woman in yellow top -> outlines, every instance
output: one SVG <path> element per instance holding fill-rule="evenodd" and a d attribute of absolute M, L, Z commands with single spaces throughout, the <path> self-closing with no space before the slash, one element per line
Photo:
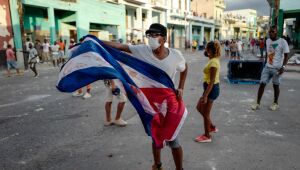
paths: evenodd
<path fill-rule="evenodd" d="M 197 48 L 197 41 L 195 40 L 193 40 L 192 45 L 192 51 L 195 52 Z"/>
<path fill-rule="evenodd" d="M 216 133 L 218 130 L 212 123 L 210 116 L 210 112 L 212 108 L 214 100 L 216 100 L 219 95 L 220 91 L 219 85 L 220 59 L 220 45 L 218 41 L 212 42 L 214 41 L 212 41 L 207 44 L 204 54 L 209 58 L 209 60 L 205 66 L 203 72 L 203 82 L 204 80 L 203 86 L 204 90 L 203 94 L 200 98 L 197 105 L 197 109 L 201 114 L 203 116 L 204 124 L 205 134 L 199 136 L 195 138 L 196 143 L 197 142 L 211 142 L 211 138 L 210 133 Z"/>

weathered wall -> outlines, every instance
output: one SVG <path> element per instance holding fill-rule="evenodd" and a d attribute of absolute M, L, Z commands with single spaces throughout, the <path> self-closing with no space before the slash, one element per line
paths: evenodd
<path fill-rule="evenodd" d="M 1 0 L 0 3 L 0 68 L 3 68 L 5 65 L 6 58 L 5 54 L 5 50 L 7 46 L 7 44 L 10 44 L 14 46 L 13 42 L 12 29 L 11 21 L 9 4 L 9 0 Z"/>
<path fill-rule="evenodd" d="M 1 50 L 5 49 L 8 43 L 13 45 L 12 27 L 11 24 L 10 11 L 9 4 L 8 0 L 1 0 L 0 3 L 0 50 Z"/>

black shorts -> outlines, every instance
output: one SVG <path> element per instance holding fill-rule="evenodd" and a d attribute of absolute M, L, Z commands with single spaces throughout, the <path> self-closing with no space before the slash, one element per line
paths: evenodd
<path fill-rule="evenodd" d="M 208 100 L 209 99 L 213 101 L 217 99 L 220 93 L 219 83 L 215 84 L 214 84 L 212 89 L 208 96 Z M 204 93 L 203 91 L 203 95 L 208 86 L 209 85 L 205 82 L 204 84 L 203 82 Z"/>

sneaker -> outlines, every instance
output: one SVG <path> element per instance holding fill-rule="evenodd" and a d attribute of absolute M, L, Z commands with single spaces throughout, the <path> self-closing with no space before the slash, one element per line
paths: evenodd
<path fill-rule="evenodd" d="M 195 138 L 196 143 L 197 142 L 202 143 L 207 143 L 212 142 L 212 141 L 211 137 L 208 137 L 204 135 L 201 135 Z"/>
<path fill-rule="evenodd" d="M 23 76 L 25 74 L 21 73 L 18 73 L 15 75 L 19 76 Z"/>
<path fill-rule="evenodd" d="M 260 108 L 260 104 L 256 103 L 252 105 L 251 108 L 253 110 L 259 110 Z"/>
<path fill-rule="evenodd" d="M 90 93 L 85 93 L 83 97 L 85 99 L 92 97 Z"/>
<path fill-rule="evenodd" d="M 72 96 L 77 97 L 82 96 L 84 94 L 82 93 L 78 93 L 80 92 L 76 91 L 72 93 Z"/>
<path fill-rule="evenodd" d="M 275 103 L 274 103 L 270 106 L 270 110 L 274 111 L 279 109 L 279 105 Z"/>
<path fill-rule="evenodd" d="M 118 126 L 122 126 L 122 127 L 127 125 L 127 122 L 125 121 L 121 118 L 119 119 L 114 121 L 114 124 Z"/>
<path fill-rule="evenodd" d="M 152 164 L 152 170 L 163 170 L 162 166 L 161 165 L 161 164 L 158 166 L 154 164 L 153 166 Z"/>
<path fill-rule="evenodd" d="M 39 74 L 38 74 L 34 76 L 34 78 L 38 78 L 39 76 Z"/>
<path fill-rule="evenodd" d="M 105 121 L 104 124 L 104 126 L 109 126 L 113 125 L 113 122 L 111 121 Z"/>
<path fill-rule="evenodd" d="M 212 127 L 210 130 L 211 133 L 217 133 L 218 131 L 219 130 L 215 127 Z"/>

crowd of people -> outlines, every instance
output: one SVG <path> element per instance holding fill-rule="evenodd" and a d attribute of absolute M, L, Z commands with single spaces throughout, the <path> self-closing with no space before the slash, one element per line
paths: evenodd
<path fill-rule="evenodd" d="M 52 63 L 54 67 L 58 67 L 62 65 L 66 60 L 65 50 L 66 52 L 65 44 L 61 39 L 58 41 L 54 41 L 53 44 L 50 44 L 48 39 L 44 39 L 43 43 L 38 39 L 35 40 L 35 43 L 32 42 L 30 38 L 26 38 L 26 43 L 25 41 L 23 49 L 24 63 L 25 69 L 26 69 L 30 68 L 34 74 L 35 79 L 36 78 L 40 75 L 39 74 L 37 70 L 37 64 L 40 63 Z M 16 69 L 17 71 L 17 75 L 23 75 L 20 71 L 20 67 L 17 62 L 16 55 L 12 47 L 13 46 L 9 44 L 8 43 L 6 52 L 7 68 L 7 77 L 11 77 L 10 69 Z M 71 39 L 70 47 L 75 44 L 73 39 L 72 41 Z"/>

